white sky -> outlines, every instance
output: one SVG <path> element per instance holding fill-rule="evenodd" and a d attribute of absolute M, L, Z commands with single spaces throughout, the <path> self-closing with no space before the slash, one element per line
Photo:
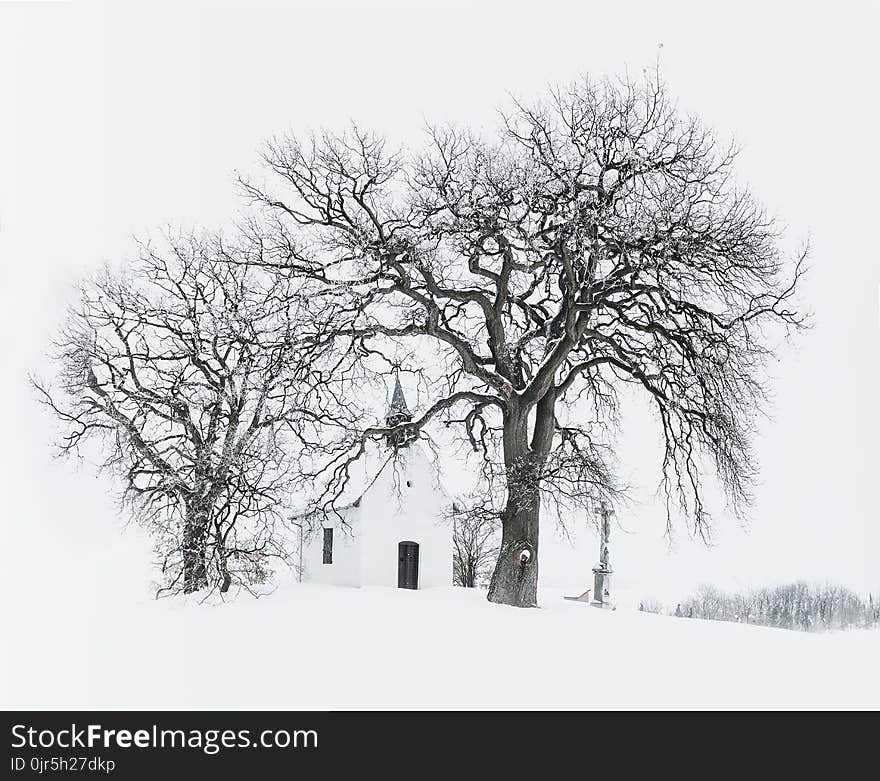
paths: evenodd
<path fill-rule="evenodd" d="M 452 120 L 489 127 L 507 91 L 527 97 L 584 73 L 636 73 L 661 53 L 664 78 L 682 106 L 743 145 L 738 174 L 789 227 L 791 248 L 810 237 L 813 267 L 803 293 L 817 324 L 778 365 L 775 406 L 758 447 L 764 475 L 750 533 L 721 516 L 716 545 L 710 552 L 680 534 L 671 553 L 663 539 L 662 507 L 652 498 L 658 475 L 657 431 L 637 408 L 625 421 L 621 450 L 624 475 L 638 486 L 637 501 L 619 519 L 632 534 L 616 534 L 614 560 L 620 579 L 640 593 L 673 600 L 700 581 L 745 585 L 787 578 L 832 578 L 862 591 L 880 588 L 880 527 L 877 506 L 880 265 L 873 237 L 877 226 L 878 3 L 652 3 L 537 3 L 438 3 L 435 7 L 325 3 L 322 11 L 288 5 L 148 3 L 138 10 L 81 3 L 0 3 L 0 312 L 4 336 L 0 406 L 5 420 L 0 447 L 0 510 L 5 534 L 4 571 L 14 584 L 27 583 L 32 602 L 61 594 L 100 594 L 107 588 L 144 598 L 150 573 L 147 543 L 135 529 L 125 533 L 102 478 L 50 457 L 51 423 L 25 384 L 26 373 L 43 365 L 42 354 L 78 275 L 127 253 L 132 235 L 169 223 L 223 225 L 237 207 L 232 171 L 252 167 L 260 140 L 277 131 L 339 126 L 352 117 L 400 142 L 417 141 L 424 120 Z M 592 562 L 551 553 L 548 547 L 541 572 L 556 566 L 588 570 Z"/>

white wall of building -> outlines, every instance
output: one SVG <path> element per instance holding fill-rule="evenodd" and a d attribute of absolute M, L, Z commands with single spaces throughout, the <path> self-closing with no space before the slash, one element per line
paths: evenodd
<path fill-rule="evenodd" d="M 348 529 L 339 518 L 325 519 L 324 526 L 334 528 L 333 564 L 322 564 L 323 536 L 320 528 L 307 540 L 304 549 L 304 580 L 339 585 L 396 587 L 398 582 L 398 551 L 400 542 L 409 541 L 419 544 L 419 588 L 446 587 L 452 585 L 452 525 L 445 520 L 445 513 L 450 501 L 438 481 L 435 471 L 420 444 L 414 443 L 393 455 L 386 447 L 377 448 L 365 458 L 366 489 L 358 507 L 342 511 Z"/>
<path fill-rule="evenodd" d="M 381 472 L 362 500 L 363 517 L 369 525 L 364 534 L 364 585 L 397 586 L 398 548 L 400 542 L 411 541 L 419 544 L 419 588 L 450 586 L 452 582 L 452 526 L 445 522 L 444 514 L 450 500 L 438 483 L 436 473 L 420 444 L 414 443 L 398 452 L 396 458 L 388 461 L 389 451 L 380 451 L 370 459 Z"/>
<path fill-rule="evenodd" d="M 318 583 L 346 586 L 360 586 L 362 579 L 362 538 L 358 532 L 360 525 L 360 508 L 349 508 L 340 512 L 339 516 L 333 515 L 323 520 L 321 527 L 317 528 L 304 542 L 303 553 L 303 580 Z M 333 528 L 332 564 L 323 564 L 323 528 Z"/>

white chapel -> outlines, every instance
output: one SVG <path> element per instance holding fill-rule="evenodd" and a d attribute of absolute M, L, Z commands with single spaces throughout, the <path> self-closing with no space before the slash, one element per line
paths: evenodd
<path fill-rule="evenodd" d="M 302 543 L 302 579 L 309 582 L 349 586 L 386 586 L 413 589 L 452 585 L 453 530 L 445 515 L 451 502 L 415 432 L 405 426 L 384 442 L 374 443 L 352 471 L 350 496 L 355 497 L 334 513 L 328 513 Z M 399 379 L 396 375 L 390 407 L 385 418 L 386 427 L 399 426 L 412 420 Z"/>

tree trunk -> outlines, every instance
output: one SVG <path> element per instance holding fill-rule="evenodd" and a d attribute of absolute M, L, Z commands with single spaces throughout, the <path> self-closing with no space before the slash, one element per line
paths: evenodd
<path fill-rule="evenodd" d="M 232 580 L 228 568 L 228 556 L 222 538 L 218 538 L 217 547 L 218 565 L 220 577 L 220 592 L 225 593 L 229 590 Z"/>
<path fill-rule="evenodd" d="M 184 593 L 188 594 L 199 590 L 207 586 L 206 554 L 206 542 L 207 520 L 203 511 L 195 510 L 187 513 L 184 531 L 183 545 Z"/>
<path fill-rule="evenodd" d="M 478 572 L 478 568 L 476 560 L 472 557 L 468 561 L 467 582 L 467 588 L 474 588 L 476 585 L 476 579 Z"/>
<path fill-rule="evenodd" d="M 507 474 L 507 501 L 502 517 L 502 540 L 488 595 L 488 601 L 520 607 L 537 607 L 538 541 L 540 502 L 540 458 L 529 449 L 527 434 L 527 412 L 513 413 L 505 423 L 504 438 L 505 461 Z"/>
<path fill-rule="evenodd" d="M 509 499 L 502 518 L 503 527 L 501 547 L 491 581 L 488 596 L 489 601 L 520 607 L 537 607 L 539 501 L 537 491 L 533 491 L 534 497 L 528 500 L 524 508 L 516 499 Z"/>

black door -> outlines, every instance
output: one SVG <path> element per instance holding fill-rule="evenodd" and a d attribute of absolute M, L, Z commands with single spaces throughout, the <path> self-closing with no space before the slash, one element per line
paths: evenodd
<path fill-rule="evenodd" d="M 418 543 L 410 541 L 399 542 L 398 570 L 398 588 L 417 589 L 418 585 L 419 547 Z"/>

